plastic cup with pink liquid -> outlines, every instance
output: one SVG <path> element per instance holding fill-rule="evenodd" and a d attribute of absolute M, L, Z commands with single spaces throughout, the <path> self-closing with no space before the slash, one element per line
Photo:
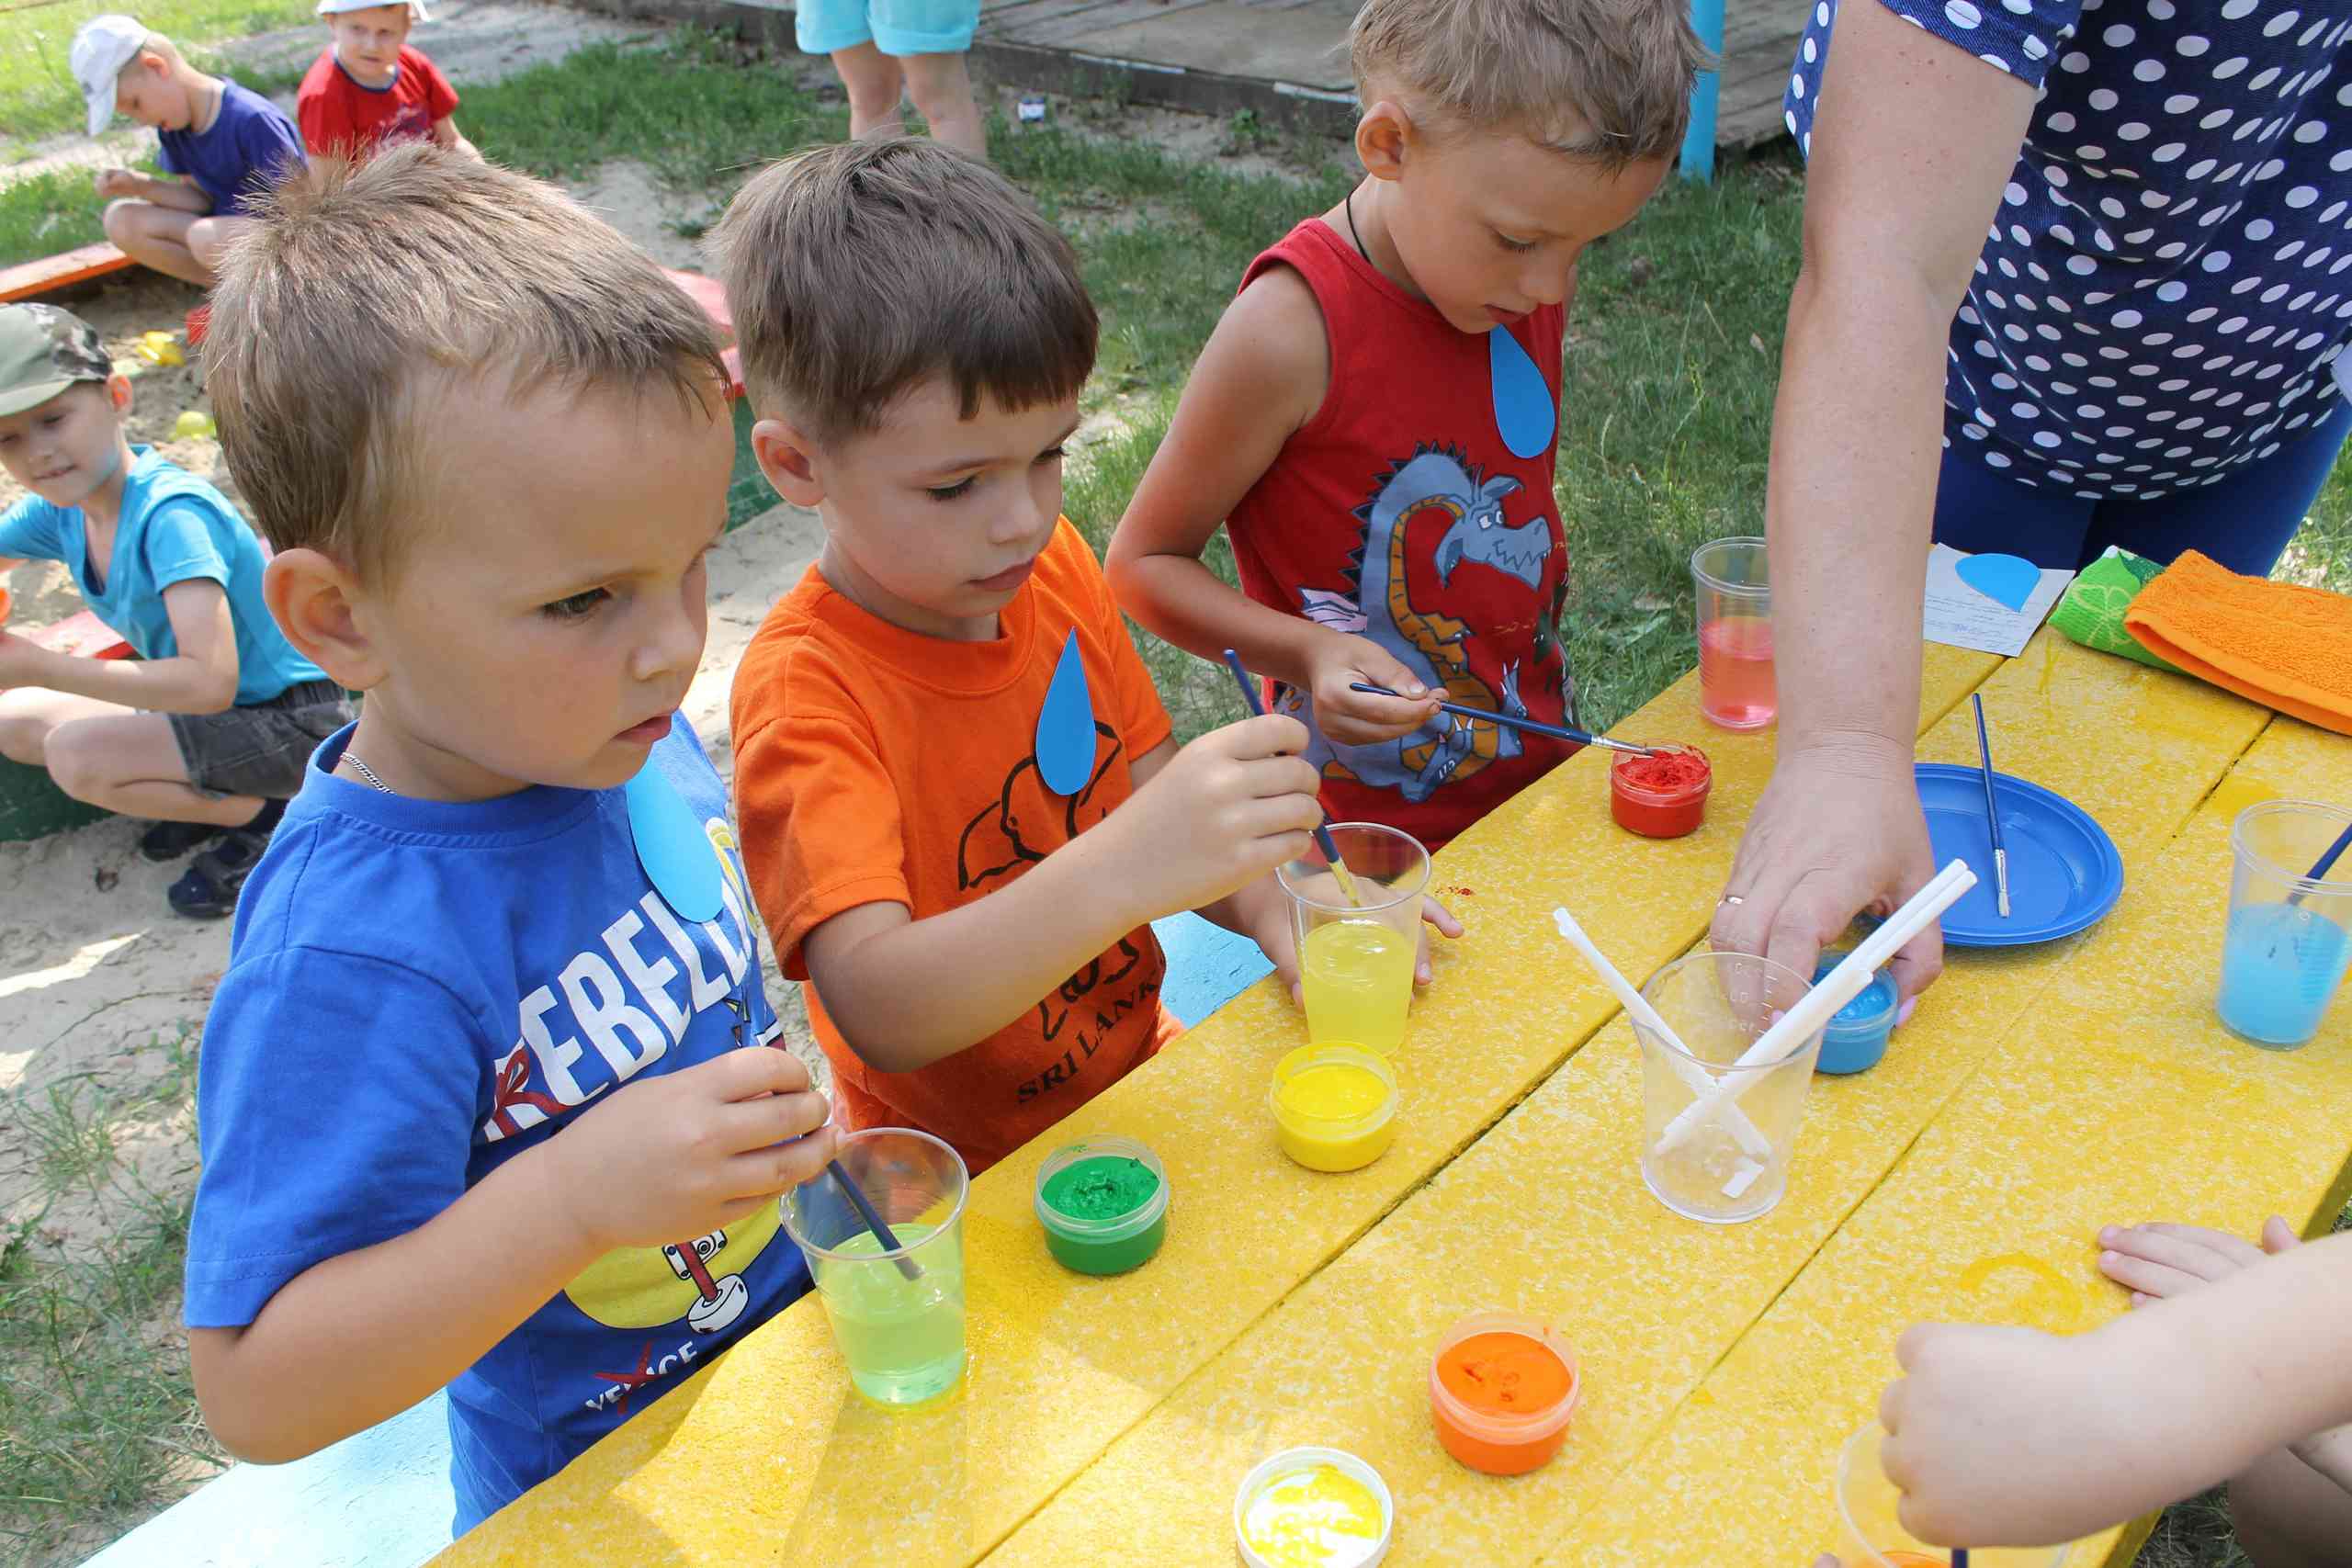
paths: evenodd
<path fill-rule="evenodd" d="M 1772 723 L 1777 708 L 1766 540 L 1759 536 L 1734 536 L 1700 546 L 1690 558 L 1696 592 L 1702 716 L 1716 726 L 1736 730 L 1759 729 Z"/>

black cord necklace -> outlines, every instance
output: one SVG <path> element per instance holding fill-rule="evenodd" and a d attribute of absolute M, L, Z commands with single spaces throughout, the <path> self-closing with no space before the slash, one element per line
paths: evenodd
<path fill-rule="evenodd" d="M 1352 215 L 1352 188 L 1342 200 L 1352 241 L 1360 254 L 1368 265 L 1373 265 L 1368 250 L 1362 240 Z"/>

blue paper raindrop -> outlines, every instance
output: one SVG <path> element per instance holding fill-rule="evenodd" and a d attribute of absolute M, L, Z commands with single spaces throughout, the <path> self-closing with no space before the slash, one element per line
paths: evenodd
<path fill-rule="evenodd" d="M 1092 775 L 1098 741 L 1090 688 L 1075 629 L 1065 643 L 1036 724 L 1035 750 L 1040 777 L 1049 789 L 1065 796 L 1081 793 Z"/>
<path fill-rule="evenodd" d="M 722 908 L 721 871 L 718 854 L 691 807 L 650 758 L 643 768 L 623 786 L 637 855 L 649 879 L 673 910 L 687 920 L 700 922 L 715 919 Z"/>
<path fill-rule="evenodd" d="M 1965 584 L 2013 611 L 2021 612 L 2042 582 L 2041 570 L 2021 558 L 2001 553 L 1986 553 L 1969 556 L 1957 562 L 1956 573 Z"/>
<path fill-rule="evenodd" d="M 1557 407 L 1543 375 L 1528 353 L 1510 332 L 1499 327 L 1488 333 L 1491 386 L 1497 429 L 1507 449 L 1520 458 L 1535 458 L 1546 453 L 1555 442 Z"/>

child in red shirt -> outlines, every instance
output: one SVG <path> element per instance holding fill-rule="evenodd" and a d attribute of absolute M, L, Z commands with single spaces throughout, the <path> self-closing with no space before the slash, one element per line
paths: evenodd
<path fill-rule="evenodd" d="M 326 18 L 333 39 L 307 73 L 298 91 L 298 119 L 307 151 L 313 155 L 361 159 L 379 147 L 409 140 L 423 140 L 480 156 L 458 130 L 451 117 L 460 99 L 430 58 L 404 43 L 413 20 L 428 20 L 423 0 L 378 5 L 374 0 L 319 0 L 316 13 Z"/>
<path fill-rule="evenodd" d="M 1435 711 L 1437 700 L 1556 724 L 1574 722 L 1573 687 L 1555 626 L 1565 589 L 1565 536 L 1553 492 L 1565 321 L 1583 248 L 1628 221 L 1659 183 L 1683 131 L 1692 71 L 1702 57 L 1679 0 L 1368 1 L 1351 29 L 1362 113 L 1355 142 L 1367 175 L 1342 203 L 1305 221 L 1255 261 L 1203 355 L 1108 551 L 1105 570 L 1124 608 L 1167 640 L 1211 659 L 1228 647 L 1277 682 L 1276 708 L 1309 721 L 1325 807 L 1335 818 L 1382 822 L 1442 845 L 1566 757 L 1573 747 Z M 1201 559 L 1220 524 L 1228 529 L 1242 589 L 1228 588 Z M 1359 682 L 1402 694 L 1363 694 Z"/>

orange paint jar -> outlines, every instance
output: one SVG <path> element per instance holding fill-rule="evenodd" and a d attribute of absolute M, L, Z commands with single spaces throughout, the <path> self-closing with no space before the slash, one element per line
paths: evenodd
<path fill-rule="evenodd" d="M 1566 1339 L 1540 1322 L 1506 1314 L 1486 1313 L 1464 1317 L 1442 1338 L 1432 1360 L 1429 1381 L 1433 1420 L 1441 1444 L 1458 1462 L 1488 1474 L 1512 1475 L 1532 1472 L 1550 1461 L 1562 1446 L 1581 1391 L 1579 1361 Z"/>

